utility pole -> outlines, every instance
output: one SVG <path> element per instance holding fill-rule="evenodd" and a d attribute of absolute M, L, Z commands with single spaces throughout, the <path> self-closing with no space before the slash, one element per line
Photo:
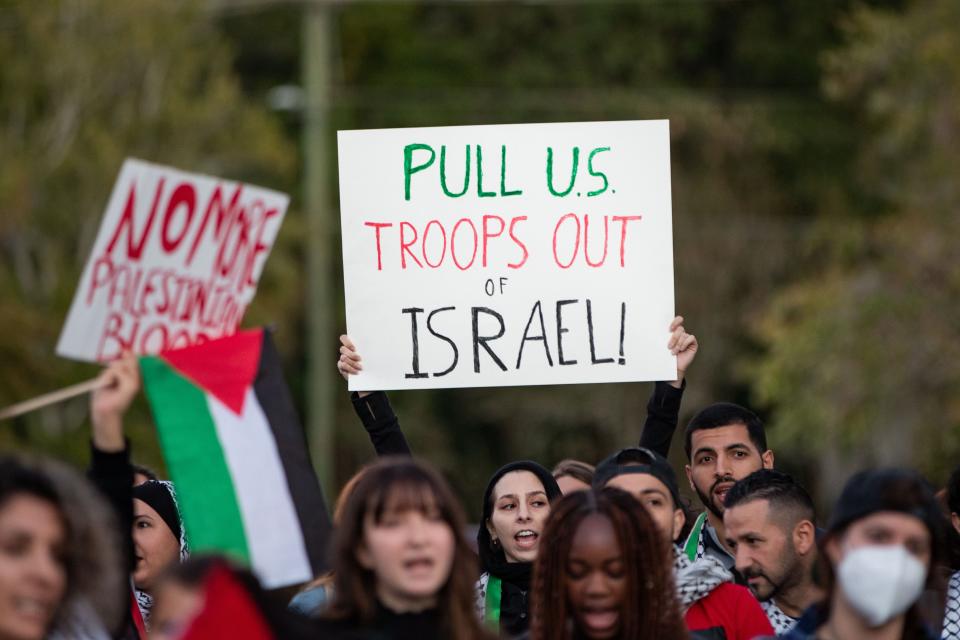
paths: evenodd
<path fill-rule="evenodd" d="M 333 300 L 331 281 L 331 226 L 334 219 L 328 186 L 327 133 L 329 123 L 331 75 L 331 3 L 327 0 L 306 0 L 303 5 L 301 56 L 302 83 L 304 91 L 302 148 L 303 158 L 303 206 L 307 221 L 306 261 L 307 265 L 307 379 L 306 390 L 307 412 L 307 432 L 311 455 L 320 483 L 328 496 L 335 495 L 333 442 L 335 415 L 334 403 L 336 344 L 331 340 L 335 305 Z"/>

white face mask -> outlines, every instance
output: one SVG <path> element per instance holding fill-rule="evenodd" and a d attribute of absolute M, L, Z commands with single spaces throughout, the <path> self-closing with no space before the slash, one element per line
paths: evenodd
<path fill-rule="evenodd" d="M 918 599 L 923 590 L 927 575 L 927 568 L 901 545 L 885 545 L 881 546 L 864 546 L 849 551 L 842 560 L 837 569 L 838 581 L 846 600 L 872 627 L 879 627 L 905 611 Z"/>

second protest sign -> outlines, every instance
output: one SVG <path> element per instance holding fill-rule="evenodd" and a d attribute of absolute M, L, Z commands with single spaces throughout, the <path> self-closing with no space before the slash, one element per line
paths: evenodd
<path fill-rule="evenodd" d="M 122 167 L 102 219 L 100 228 L 71 306 L 57 346 L 59 356 L 88 361 L 110 361 L 126 351 L 152 354 L 234 334 L 254 295 L 257 284 L 287 208 L 288 197 L 283 193 L 127 158 Z"/>

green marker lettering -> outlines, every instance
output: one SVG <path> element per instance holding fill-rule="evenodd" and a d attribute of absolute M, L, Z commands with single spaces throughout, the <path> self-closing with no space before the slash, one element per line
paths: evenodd
<path fill-rule="evenodd" d="M 478 196 L 482 198 L 485 197 L 496 197 L 496 192 L 484 192 L 482 184 L 483 180 L 482 159 L 482 152 L 481 147 L 478 143 L 476 147 L 477 162 Z"/>
<path fill-rule="evenodd" d="M 405 189 L 405 200 L 409 201 L 411 197 L 411 178 L 414 173 L 421 171 L 429 167 L 434 161 L 436 155 L 434 150 L 428 144 L 415 143 L 404 146 L 404 167 Z M 413 153 L 418 150 L 426 150 L 430 152 L 429 160 L 422 164 L 413 167 Z"/>
<path fill-rule="evenodd" d="M 609 183 L 606 175 L 602 172 L 594 170 L 592 163 L 595 155 L 601 152 L 610 151 L 610 147 L 600 147 L 592 150 L 588 158 L 588 171 L 591 176 L 603 178 L 603 187 L 597 190 L 588 192 L 588 197 L 599 195 L 606 191 L 609 186 Z"/>
<path fill-rule="evenodd" d="M 557 192 L 553 185 L 553 151 L 552 147 L 548 147 L 547 162 L 547 181 L 548 187 L 552 195 L 559 197 L 563 197 L 569 194 L 572 190 L 575 184 L 578 167 L 579 157 L 579 147 L 574 147 L 573 152 L 571 175 L 568 187 L 563 192 Z"/>
<path fill-rule="evenodd" d="M 466 191 L 468 190 L 471 170 L 470 145 L 466 145 L 465 156 L 465 170 L 463 188 L 459 193 L 453 193 L 447 189 L 445 170 L 446 160 L 446 145 L 442 145 L 441 149 L 440 170 L 440 176 L 442 191 L 449 197 L 456 198 L 465 195 Z"/>
<path fill-rule="evenodd" d="M 501 164 L 500 195 L 504 197 L 522 194 L 522 189 L 514 190 L 506 190 L 505 184 L 506 166 L 506 146 L 501 144 Z"/>

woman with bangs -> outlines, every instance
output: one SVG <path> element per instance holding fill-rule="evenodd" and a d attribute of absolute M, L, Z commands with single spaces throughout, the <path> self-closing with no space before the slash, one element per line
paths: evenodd
<path fill-rule="evenodd" d="M 554 505 L 543 535 L 551 542 L 542 548 L 534 567 L 531 640 L 674 640 L 686 638 L 687 634 L 675 594 L 669 551 L 653 520 L 634 498 L 625 492 L 613 488 L 576 492 L 566 496 Z"/>
<path fill-rule="evenodd" d="M 368 468 L 356 484 L 344 505 L 341 521 L 334 538 L 334 600 L 319 623 L 322 637 L 339 639 L 426 640 L 432 638 L 449 638 L 453 640 L 479 640 L 488 638 L 473 612 L 473 577 L 477 574 L 472 552 L 461 534 L 465 524 L 463 513 L 445 481 L 426 465 L 408 458 L 383 458 Z"/>

